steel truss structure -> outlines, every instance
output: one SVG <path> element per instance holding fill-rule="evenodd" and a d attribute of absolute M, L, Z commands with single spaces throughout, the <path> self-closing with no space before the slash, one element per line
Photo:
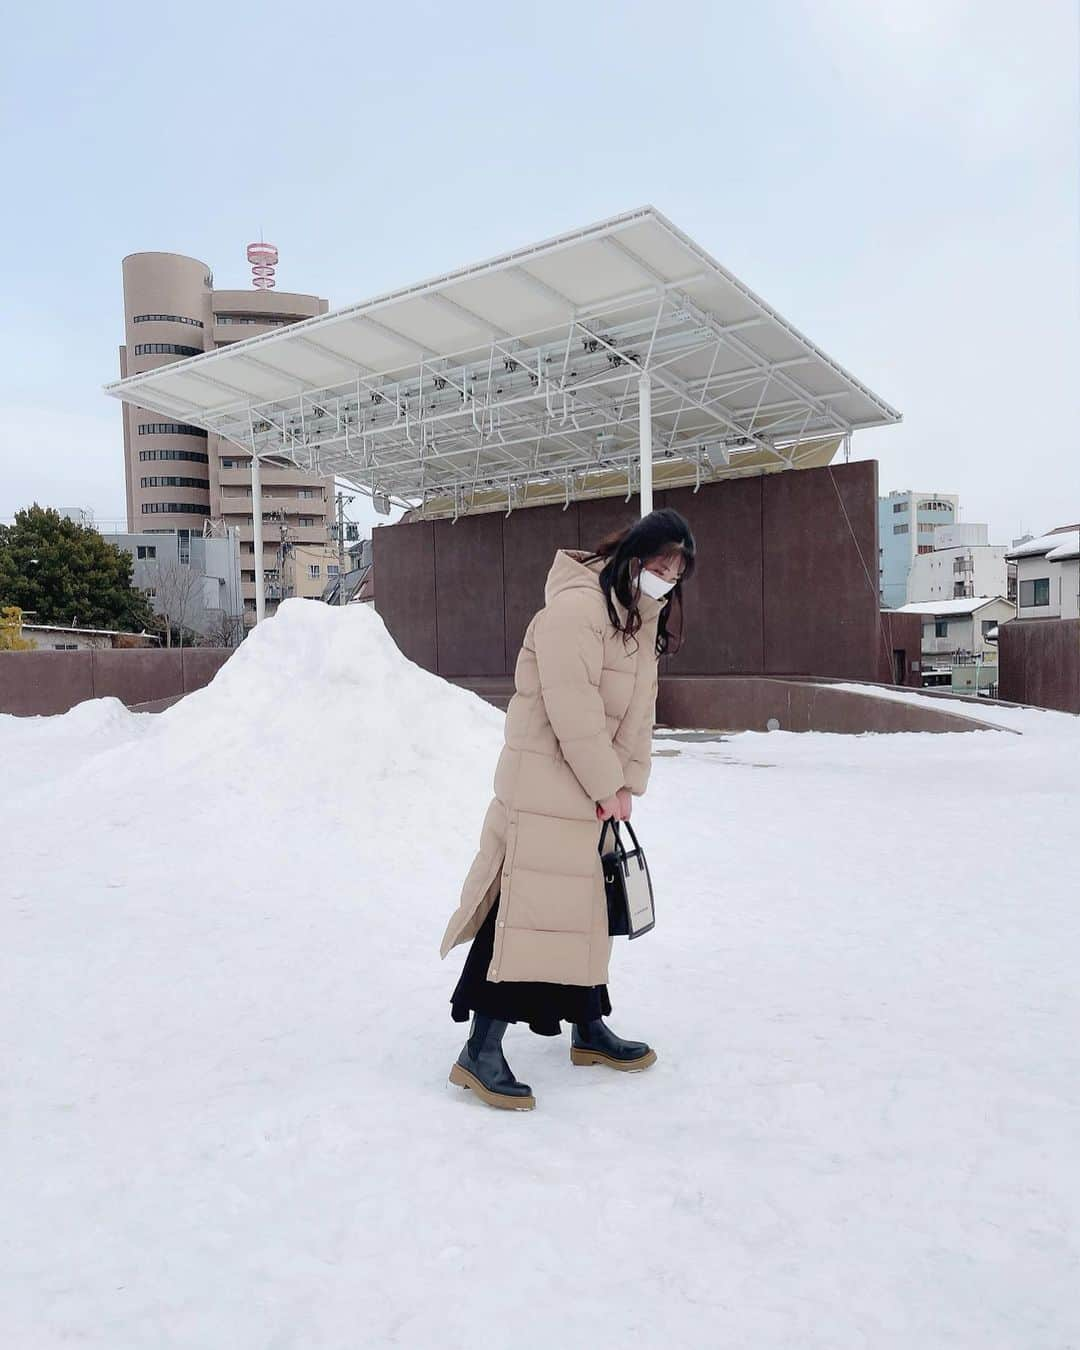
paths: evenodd
<path fill-rule="evenodd" d="M 647 207 L 473 267 L 111 384 L 108 393 L 215 433 L 252 454 L 253 495 L 258 492 L 259 460 L 281 461 L 348 481 L 385 509 L 393 502 L 436 517 L 638 490 L 643 512 L 651 508 L 653 470 L 665 486 L 827 462 L 858 428 L 900 421 L 900 414 L 828 357 L 655 210 Z"/>

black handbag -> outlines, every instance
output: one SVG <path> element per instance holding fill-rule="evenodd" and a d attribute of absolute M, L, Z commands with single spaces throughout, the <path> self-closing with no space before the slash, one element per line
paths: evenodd
<path fill-rule="evenodd" d="M 655 927 L 654 901 L 651 879 L 644 853 L 629 822 L 624 822 L 633 844 L 631 849 L 626 848 L 619 832 L 619 822 L 610 818 L 604 822 L 598 847 L 602 863 L 607 904 L 609 933 L 614 936 L 624 935 L 633 940 Z M 606 853 L 604 848 L 609 824 L 613 830 L 613 844 Z"/>

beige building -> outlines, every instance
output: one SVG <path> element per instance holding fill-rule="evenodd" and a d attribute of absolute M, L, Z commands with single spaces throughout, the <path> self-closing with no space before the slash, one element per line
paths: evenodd
<path fill-rule="evenodd" d="M 185 560 L 185 539 L 202 534 L 205 520 L 214 519 L 239 530 L 245 622 L 255 622 L 255 579 L 249 458 L 241 449 L 199 429 L 125 403 L 123 410 L 128 527 L 131 532 L 177 532 L 181 562 Z M 201 261 L 175 254 L 149 252 L 130 255 L 123 260 L 125 343 L 120 349 L 121 375 L 136 374 L 328 311 L 328 301 L 316 296 L 267 290 L 216 290 L 210 269 Z M 334 482 L 287 466 L 278 468 L 264 461 L 262 468 L 263 557 L 268 614 L 282 596 L 282 573 L 289 570 L 289 551 L 304 547 L 303 571 L 318 560 L 323 578 L 336 555 L 328 540 L 334 509 Z"/>
<path fill-rule="evenodd" d="M 974 661 L 993 665 L 997 660 L 997 641 L 989 636 L 996 629 L 1016 616 L 1016 606 L 1004 597 L 983 596 L 911 603 L 895 612 L 920 614 L 922 618 L 922 663 L 924 673 L 935 668 L 945 669 L 953 664 Z"/>

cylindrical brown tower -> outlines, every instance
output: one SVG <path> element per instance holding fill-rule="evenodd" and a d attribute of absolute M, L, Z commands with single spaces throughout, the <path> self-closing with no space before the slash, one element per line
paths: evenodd
<path fill-rule="evenodd" d="M 169 253 L 147 252 L 128 255 L 122 263 L 125 313 L 125 345 L 121 349 L 121 369 L 124 376 L 142 373 L 210 348 L 212 279 L 210 269 L 199 260 Z M 199 534 L 211 510 L 208 436 L 205 431 L 169 420 L 165 416 L 125 404 L 124 429 L 128 525 L 130 531 L 191 530 Z"/>

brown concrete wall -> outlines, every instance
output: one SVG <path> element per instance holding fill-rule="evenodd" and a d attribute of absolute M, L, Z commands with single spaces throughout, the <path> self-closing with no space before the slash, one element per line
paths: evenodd
<path fill-rule="evenodd" d="M 25 652 L 0 652 L 0 712 L 23 716 L 66 711 L 80 702 L 93 697 L 93 661 L 97 653 L 90 651 L 61 652 L 57 651 L 29 651 Z"/>
<path fill-rule="evenodd" d="M 112 650 L 96 652 L 94 664 L 94 697 L 115 697 L 128 705 L 145 702 L 151 699 L 168 698 L 183 693 L 183 655 L 181 649 L 171 650 L 156 649 L 137 651 Z"/>
<path fill-rule="evenodd" d="M 880 610 L 877 567 L 877 464 L 873 460 L 842 466 L 769 475 L 762 480 L 763 598 L 765 646 L 763 668 L 765 672 L 874 678 L 878 669 Z"/>
<path fill-rule="evenodd" d="M 682 649 L 664 661 L 664 673 L 691 674 L 759 672 L 765 669 L 765 612 L 763 604 L 763 552 L 762 521 L 764 477 L 756 476 L 702 489 L 696 494 L 689 488 L 667 492 L 668 504 L 689 520 L 698 549 L 697 573 L 685 589 L 685 640 Z"/>
<path fill-rule="evenodd" d="M 376 608 L 404 655 L 425 669 L 437 671 L 437 621 L 435 579 L 434 522 L 418 521 L 407 525 L 383 526 L 373 530 L 373 563 L 377 588 Z"/>
<path fill-rule="evenodd" d="M 893 653 L 897 650 L 904 651 L 904 678 L 900 683 L 912 688 L 921 688 L 921 664 L 922 618 L 917 614 L 901 614 L 894 611 L 881 611 L 882 634 L 879 646 L 879 670 L 877 678 L 880 683 L 896 684 Z"/>
<path fill-rule="evenodd" d="M 1001 699 L 1080 715 L 1080 620 L 1044 620 L 1012 620 L 1000 626 L 998 643 L 1000 672 L 998 693 Z"/>
<path fill-rule="evenodd" d="M 503 519 L 502 536 L 503 601 L 505 645 L 501 672 L 513 671 L 527 625 L 544 601 L 544 582 L 554 554 L 559 548 L 581 548 L 579 528 L 579 504 L 572 501 L 565 510 L 558 506 L 540 507 L 513 512 Z"/>
<path fill-rule="evenodd" d="M 504 624 L 504 596 L 502 514 L 490 513 L 452 521 L 443 519 L 434 523 L 434 555 L 437 604 L 437 670 L 444 675 L 495 675 L 505 671 L 506 647 Z"/>
<path fill-rule="evenodd" d="M 827 468 L 768 475 L 657 493 L 655 506 L 671 505 L 687 517 L 698 541 L 699 568 L 687 591 L 685 641 L 680 651 L 663 661 L 665 674 L 784 673 L 878 680 L 882 648 L 877 586 L 877 469 L 873 461 Z M 555 506 L 466 516 L 456 521 L 418 522 L 380 527 L 373 535 L 377 609 L 404 653 L 423 667 L 448 677 L 511 675 L 527 622 L 543 602 L 543 582 L 557 547 L 591 547 L 606 533 L 638 519 L 637 498 L 612 497 L 574 503 L 565 511 Z"/>
<path fill-rule="evenodd" d="M 0 652 L 0 712 L 26 716 L 59 714 L 90 698 L 117 697 L 129 707 L 175 699 L 209 683 L 232 653 L 229 649 L 176 649 L 166 650 L 135 649 L 74 652 L 43 651 L 14 653 Z"/>

